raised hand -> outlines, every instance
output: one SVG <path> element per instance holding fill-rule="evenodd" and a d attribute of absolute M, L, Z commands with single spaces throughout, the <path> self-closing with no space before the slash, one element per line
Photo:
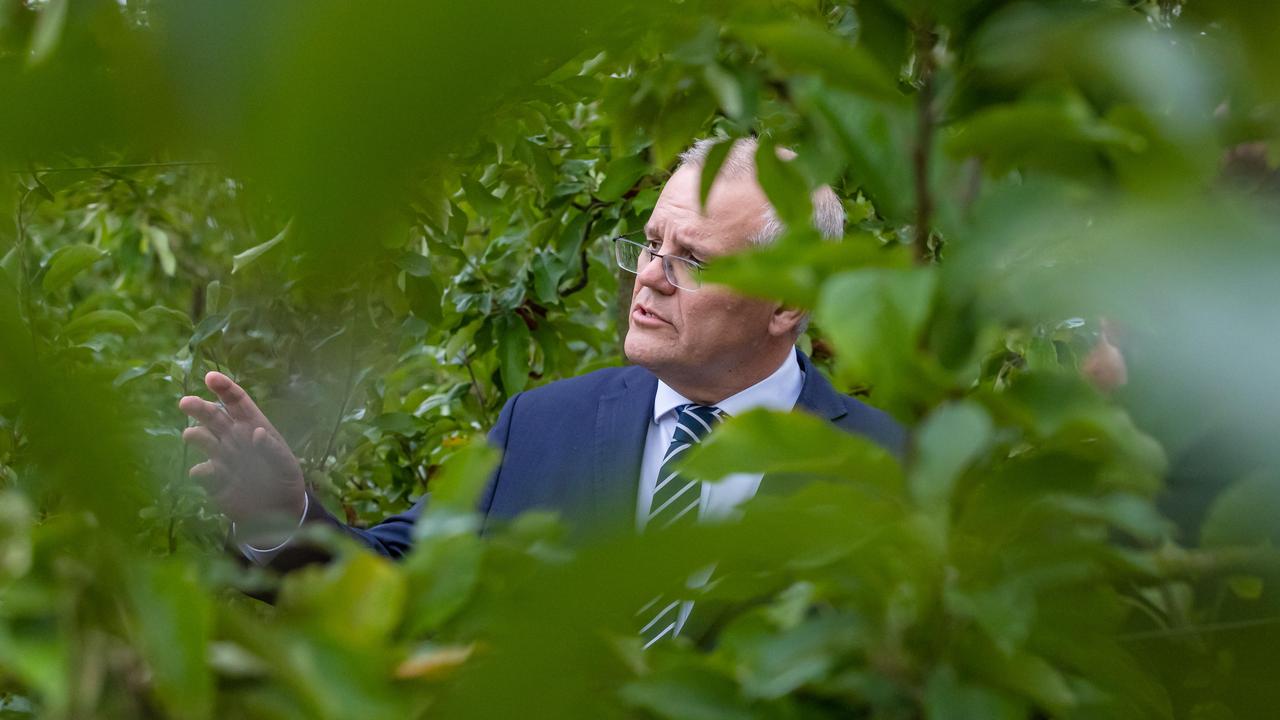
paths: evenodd
<path fill-rule="evenodd" d="M 206 386 L 218 397 L 220 404 L 185 395 L 179 402 L 179 409 L 199 423 L 183 432 L 183 440 L 201 450 L 209 459 L 191 468 L 190 475 L 202 483 L 216 504 L 237 526 L 239 539 L 254 543 L 269 542 L 274 535 L 292 530 L 303 513 L 305 488 L 301 466 L 283 438 L 244 390 L 227 376 L 218 372 L 209 372 L 205 377 Z"/>

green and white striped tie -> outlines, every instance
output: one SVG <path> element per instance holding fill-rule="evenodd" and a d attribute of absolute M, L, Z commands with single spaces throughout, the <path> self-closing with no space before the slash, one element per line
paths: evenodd
<path fill-rule="evenodd" d="M 645 526 L 646 530 L 664 530 L 680 523 L 693 522 L 697 519 L 702 490 L 702 480 L 684 478 L 675 468 L 684 453 L 702 440 L 725 415 L 718 407 L 687 404 L 677 407 L 676 430 L 662 462 Z M 641 608 L 636 614 L 646 621 L 639 632 L 646 648 L 676 632 L 682 600 L 658 596 Z"/>

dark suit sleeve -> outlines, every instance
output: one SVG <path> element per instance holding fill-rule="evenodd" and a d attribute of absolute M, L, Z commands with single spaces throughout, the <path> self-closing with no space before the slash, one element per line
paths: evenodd
<path fill-rule="evenodd" d="M 429 501 L 430 493 L 426 492 L 408 511 L 390 517 L 367 529 L 358 529 L 347 526 L 327 511 L 315 495 L 310 495 L 309 507 L 304 523 L 324 523 L 340 529 L 378 554 L 397 559 L 408 553 L 412 545 L 414 524 Z M 307 564 L 326 561 L 330 557 L 323 550 L 302 544 L 291 544 L 283 548 L 266 563 L 269 568 L 284 572 Z M 488 442 L 505 454 L 511 419 L 517 399 L 518 395 L 510 398 L 504 406 L 495 425 L 488 434 Z M 487 515 L 492 503 L 501 474 L 500 464 L 481 496 L 477 508 L 481 515 Z"/>

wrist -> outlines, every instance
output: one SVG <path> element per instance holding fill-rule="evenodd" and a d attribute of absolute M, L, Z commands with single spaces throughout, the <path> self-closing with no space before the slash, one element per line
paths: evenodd
<path fill-rule="evenodd" d="M 251 525 L 246 523 L 238 525 L 234 520 L 231 526 L 232 535 L 249 549 L 258 552 L 271 552 L 280 549 L 289 543 L 306 522 L 310 507 L 309 495 L 304 489 L 294 511 L 290 515 L 290 519 L 282 520 L 279 515 Z"/>

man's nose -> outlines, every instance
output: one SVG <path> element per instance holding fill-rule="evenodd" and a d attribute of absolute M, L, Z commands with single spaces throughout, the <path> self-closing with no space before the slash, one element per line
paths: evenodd
<path fill-rule="evenodd" d="M 669 282 L 666 276 L 662 259 L 658 257 L 651 257 L 647 263 L 637 268 L 636 282 L 638 286 L 644 286 L 663 294 L 672 294 L 677 288 Z"/>

